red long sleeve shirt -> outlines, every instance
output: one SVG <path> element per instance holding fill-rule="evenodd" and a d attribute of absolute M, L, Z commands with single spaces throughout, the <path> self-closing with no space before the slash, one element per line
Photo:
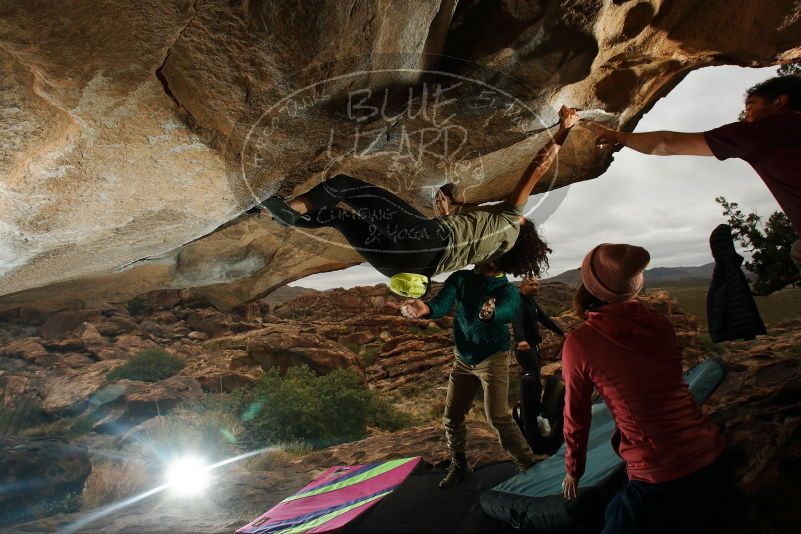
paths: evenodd
<path fill-rule="evenodd" d="M 675 332 L 666 318 L 636 300 L 605 305 L 596 312 L 591 312 L 585 324 L 566 337 L 563 353 L 563 376 L 566 386 L 566 396 L 564 428 L 567 472 L 578 479 L 584 472 L 591 415 L 591 397 L 593 388 L 597 389 L 610 411 L 620 432 L 620 442 L 616 451 L 626 464 L 629 478 L 654 483 L 666 482 L 686 476 L 713 462 L 725 448 L 725 442 L 717 427 L 706 418 L 694 400 L 683 379 L 680 353 L 676 345 Z"/>

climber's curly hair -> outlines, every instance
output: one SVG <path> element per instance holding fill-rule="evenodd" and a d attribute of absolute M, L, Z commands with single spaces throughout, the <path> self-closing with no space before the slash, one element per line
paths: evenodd
<path fill-rule="evenodd" d="M 517 239 L 513 247 L 496 261 L 502 271 L 520 277 L 534 277 L 538 278 L 550 267 L 547 255 L 553 252 L 542 238 L 532 221 L 525 219 L 525 223 L 521 224 Z"/>

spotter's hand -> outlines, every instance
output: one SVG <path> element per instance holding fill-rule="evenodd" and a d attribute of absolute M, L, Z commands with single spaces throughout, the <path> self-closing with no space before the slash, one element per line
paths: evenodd
<path fill-rule="evenodd" d="M 411 319 L 419 318 L 430 313 L 430 308 L 426 303 L 418 299 L 411 299 L 403 302 L 400 307 L 401 314 L 405 317 Z"/>
<path fill-rule="evenodd" d="M 576 498 L 578 490 L 578 480 L 570 475 L 566 475 L 562 483 L 563 495 L 566 500 L 572 500 Z"/>
<path fill-rule="evenodd" d="M 584 124 L 596 135 L 596 144 L 600 146 L 605 145 L 612 145 L 623 144 L 623 133 L 606 127 L 595 122 L 589 121 Z"/>

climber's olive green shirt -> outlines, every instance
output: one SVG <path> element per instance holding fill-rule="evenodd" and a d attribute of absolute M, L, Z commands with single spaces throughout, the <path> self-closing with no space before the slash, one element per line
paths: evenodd
<path fill-rule="evenodd" d="M 450 240 L 437 266 L 436 274 L 461 269 L 470 264 L 477 264 L 487 261 L 497 259 L 512 248 L 518 236 L 520 225 L 519 220 L 524 210 L 525 205 L 511 206 L 506 201 L 493 205 L 471 208 L 457 215 L 444 216 L 437 219 L 450 233 Z"/>

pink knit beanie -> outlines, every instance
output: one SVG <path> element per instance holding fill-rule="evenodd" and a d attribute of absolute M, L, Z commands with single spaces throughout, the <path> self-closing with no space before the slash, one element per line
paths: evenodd
<path fill-rule="evenodd" d="M 606 243 L 597 246 L 588 253 L 583 261 L 581 269 L 581 277 L 583 284 L 590 294 L 605 302 L 618 302 L 631 299 L 638 294 L 642 288 L 644 281 L 643 272 L 651 259 L 648 251 L 641 247 L 624 244 L 610 244 Z"/>

